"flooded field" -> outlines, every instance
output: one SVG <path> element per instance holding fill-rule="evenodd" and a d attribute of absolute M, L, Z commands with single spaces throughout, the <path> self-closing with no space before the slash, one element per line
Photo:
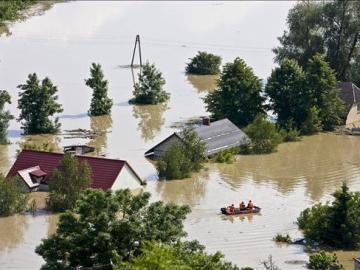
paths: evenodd
<path fill-rule="evenodd" d="M 172 123 L 207 114 L 202 99 L 207 92 L 215 88 L 217 77 L 185 76 L 184 71 L 185 63 L 201 49 L 223 56 L 223 64 L 238 56 L 245 59 L 259 77 L 266 80 L 273 66 L 271 48 L 277 44 L 276 38 L 285 28 L 285 19 L 292 2 L 251 2 L 156 3 L 98 2 L 80 1 L 56 4 L 44 14 L 10 26 L 12 35 L 0 37 L 0 89 L 7 89 L 12 95 L 11 112 L 17 116 L 17 85 L 24 82 L 29 73 L 36 72 L 40 77 L 49 76 L 59 90 L 59 100 L 63 105 L 64 112 L 60 116 L 63 130 L 82 128 L 104 134 L 93 139 L 70 139 L 65 136 L 21 136 L 21 124 L 13 120 L 9 131 L 10 145 L 0 147 L 0 172 L 6 173 L 15 159 L 17 150 L 25 141 L 38 144 L 47 143 L 56 148 L 75 143 L 83 143 L 96 147 L 98 154 L 104 154 L 109 157 L 126 159 L 142 177 L 148 180 L 146 190 L 152 193 L 152 200 L 162 200 L 191 205 L 192 211 L 186 222 L 188 237 L 204 243 L 210 252 L 221 250 L 228 259 L 241 266 L 250 266 L 261 270 L 260 262 L 271 254 L 278 265 L 283 269 L 304 269 L 304 262 L 309 258 L 301 246 L 277 245 L 271 240 L 276 233 L 289 233 L 293 238 L 302 236 L 294 223 L 302 210 L 316 202 L 332 199 L 330 195 L 345 179 L 352 189 L 360 192 L 360 137 L 343 136 L 332 134 L 322 134 L 304 138 L 299 142 L 282 144 L 276 154 L 256 156 L 240 156 L 234 164 L 208 164 L 206 169 L 189 179 L 168 182 L 158 181 L 154 166 L 143 157 L 144 152 L 173 132 Z M 57 217 L 40 211 L 35 217 L 30 215 L 0 218 L 0 269 L 38 269 L 43 262 L 33 251 L 42 239 L 55 230 Z M 141 37 L 143 58 L 155 63 L 162 72 L 167 82 L 166 90 L 171 93 L 171 99 L 167 104 L 152 106 L 134 106 L 126 103 L 132 96 L 132 71 L 122 66 L 129 65 L 136 33 Z M 106 77 L 109 81 L 109 94 L 115 101 L 111 116 L 91 118 L 87 116 L 92 91 L 85 86 L 84 79 L 88 77 L 91 62 L 101 62 Z M 224 217 L 219 214 L 219 208 L 226 204 L 249 199 L 263 208 L 261 214 L 243 217 Z M 343 263 L 350 269 L 352 256 L 360 256 L 359 252 L 339 253 Z"/>

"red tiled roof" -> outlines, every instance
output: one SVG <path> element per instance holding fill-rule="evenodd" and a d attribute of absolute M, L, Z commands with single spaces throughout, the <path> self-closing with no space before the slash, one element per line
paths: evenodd
<path fill-rule="evenodd" d="M 45 172 L 40 169 L 32 171 L 31 170 L 30 174 L 35 176 L 37 177 L 41 177 L 47 175 L 46 172 Z"/>
<path fill-rule="evenodd" d="M 111 188 L 117 177 L 126 163 L 137 177 L 140 183 L 143 181 L 140 178 L 126 161 L 122 160 L 95 157 L 83 156 L 76 156 L 79 161 L 87 161 L 92 170 L 92 180 L 91 187 L 106 190 Z M 63 153 L 54 153 L 29 150 L 23 150 L 20 154 L 7 175 L 7 177 L 11 177 L 16 176 L 18 171 L 31 167 L 38 166 L 47 174 L 47 178 L 52 175 L 53 171 L 57 168 L 64 155 Z"/>

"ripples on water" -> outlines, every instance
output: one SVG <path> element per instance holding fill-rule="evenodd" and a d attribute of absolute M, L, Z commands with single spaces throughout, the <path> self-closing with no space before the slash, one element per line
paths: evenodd
<path fill-rule="evenodd" d="M 271 48 L 276 45 L 276 37 L 282 33 L 288 9 L 292 4 L 288 2 L 267 3 L 253 2 L 224 3 L 220 6 L 209 3 L 164 3 L 86 2 L 80 1 L 57 4 L 43 16 L 33 18 L 13 26 L 12 35 L 0 40 L 0 88 L 9 90 L 13 100 L 10 110 L 16 115 L 17 85 L 24 82 L 28 73 L 37 71 L 41 77 L 48 75 L 59 88 L 59 101 L 64 105 L 64 114 L 60 119 L 63 130 L 81 128 L 103 133 L 102 136 L 91 139 L 67 139 L 62 136 L 33 136 L 21 137 L 14 131 L 10 137 L 12 144 L 0 147 L 0 171 L 6 173 L 16 157 L 16 150 L 24 143 L 41 144 L 45 142 L 57 149 L 69 144 L 82 143 L 94 146 L 98 153 L 114 158 L 127 159 L 139 174 L 149 180 L 146 190 L 152 193 L 152 200 L 162 200 L 191 205 L 192 211 L 185 224 L 189 239 L 199 239 L 211 252 L 221 250 L 228 259 L 239 265 L 260 268 L 259 263 L 271 254 L 282 269 L 300 269 L 304 266 L 286 263 L 295 260 L 302 261 L 308 259 L 301 246 L 279 246 L 271 240 L 276 233 L 288 233 L 293 237 L 301 237 L 294 222 L 302 210 L 316 202 L 332 199 L 330 195 L 345 179 L 353 190 L 360 190 L 360 152 L 358 148 L 360 137 L 339 136 L 332 134 L 323 134 L 304 138 L 300 142 L 281 144 L 277 153 L 258 156 L 240 156 L 234 164 L 207 164 L 207 169 L 195 175 L 190 179 L 166 182 L 157 180 L 154 166 L 142 156 L 144 152 L 173 132 L 172 124 L 183 119 L 206 114 L 202 99 L 208 90 L 214 89 L 215 77 L 186 76 L 184 72 L 185 62 L 201 48 L 223 56 L 224 62 L 233 60 L 237 56 L 243 57 L 260 77 L 265 78 L 273 66 Z M 0 269 L 38 269 L 43 260 L 34 253 L 34 249 L 44 237 L 55 230 L 57 218 L 44 213 L 35 217 L 26 215 L 0 219 Z M 132 106 L 127 103 L 132 94 L 132 76 L 130 70 L 116 67 L 131 60 L 134 39 L 137 32 L 142 35 L 144 57 L 155 63 L 163 73 L 166 80 L 166 90 L 172 94 L 168 104 L 156 106 Z M 115 101 L 111 116 L 92 118 L 86 116 L 92 93 L 82 81 L 89 76 L 89 67 L 92 60 L 103 64 L 105 76 L 109 81 L 109 94 Z M 251 199 L 263 209 L 261 214 L 239 217 L 224 217 L 219 214 L 221 206 Z M 20 123 L 12 120 L 10 130 L 20 131 Z M 185 47 L 179 45 L 181 40 L 194 40 Z M 346 253 L 347 263 L 352 263 L 347 257 L 355 255 Z M 259 24 L 259 16 L 264 20 L 264 25 Z M 271 8 L 272 17 L 266 16 Z M 214 42 L 226 45 L 214 46 Z"/>

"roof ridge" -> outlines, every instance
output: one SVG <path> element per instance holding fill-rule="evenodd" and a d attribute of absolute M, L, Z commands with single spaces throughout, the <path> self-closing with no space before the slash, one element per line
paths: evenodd
<path fill-rule="evenodd" d="M 74 155 L 77 157 L 81 157 L 95 159 L 107 160 L 114 161 L 119 161 L 128 163 L 127 162 L 126 160 L 125 160 L 113 158 L 101 157 L 90 156 L 80 155 Z M 23 152 L 27 152 L 44 153 L 54 155 L 59 155 L 64 156 L 65 154 L 66 153 L 57 152 L 53 152 L 41 151 L 37 150 L 23 149 L 21 153 L 20 154 Z"/>

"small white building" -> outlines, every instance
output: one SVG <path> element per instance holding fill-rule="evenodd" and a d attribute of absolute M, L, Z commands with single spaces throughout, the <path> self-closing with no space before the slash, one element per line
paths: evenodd
<path fill-rule="evenodd" d="M 64 156 L 64 154 L 30 150 L 23 150 L 20 154 L 7 175 L 7 178 L 14 177 L 18 177 L 25 185 L 29 191 L 42 190 L 47 190 L 49 181 L 51 181 L 51 176 L 53 172 L 59 165 L 61 160 Z M 92 172 L 91 188 L 99 188 L 105 190 L 115 190 L 128 188 L 134 190 L 142 187 L 145 183 L 132 168 L 128 162 L 124 160 L 112 159 L 97 157 L 81 156 L 75 156 L 79 161 L 88 163 Z"/>

